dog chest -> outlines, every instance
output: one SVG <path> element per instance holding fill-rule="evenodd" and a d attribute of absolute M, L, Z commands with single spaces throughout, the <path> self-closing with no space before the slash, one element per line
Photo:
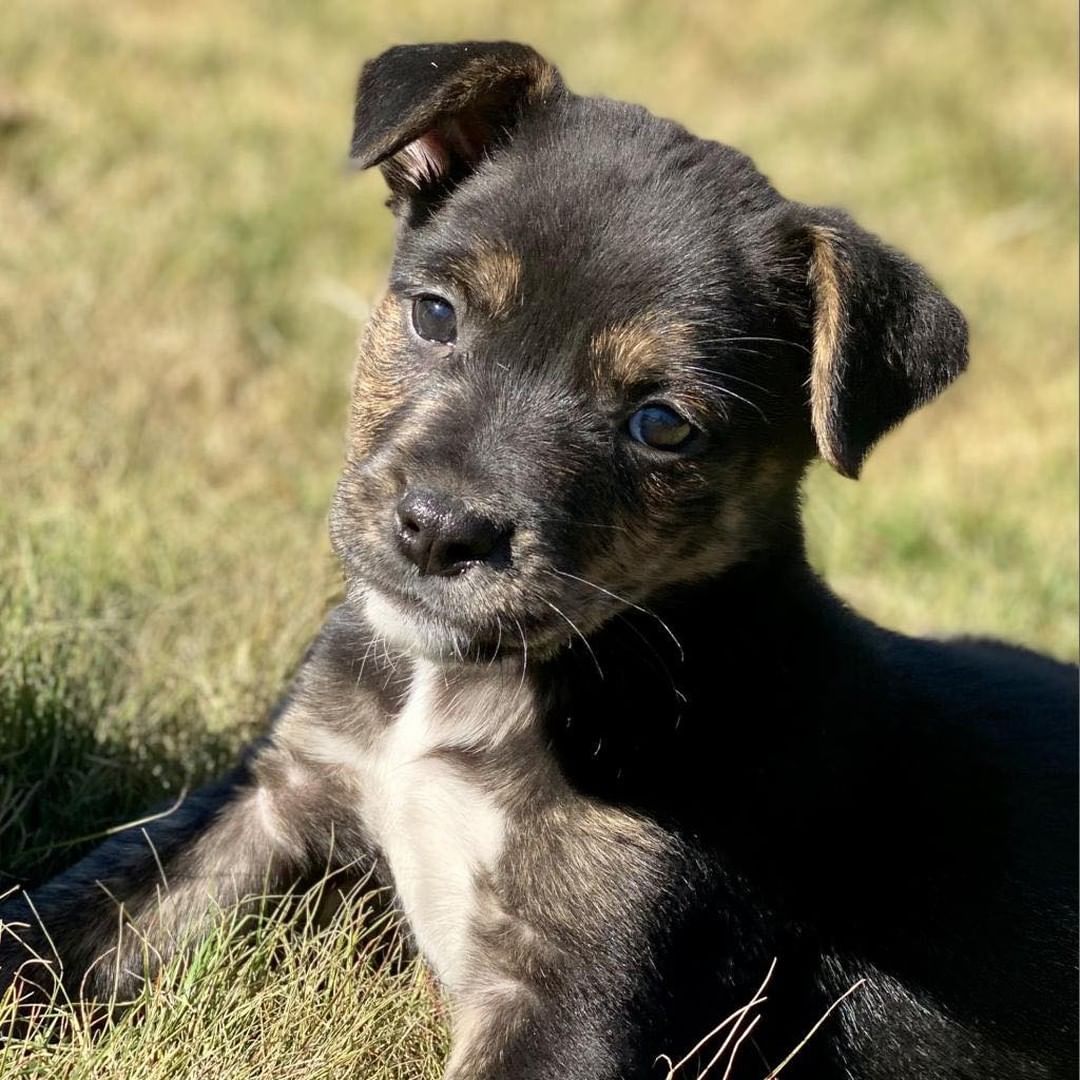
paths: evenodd
<path fill-rule="evenodd" d="M 459 989 L 469 978 L 471 932 L 480 916 L 478 883 L 482 876 L 494 870 L 504 847 L 506 816 L 495 794 L 484 787 L 473 769 L 463 769 L 453 751 L 466 750 L 475 760 L 532 715 L 531 704 L 521 700 L 520 687 L 510 686 L 499 673 L 470 678 L 461 685 L 448 685 L 443 669 L 422 663 L 417 668 L 404 708 L 385 734 L 366 778 L 365 819 L 389 866 L 400 903 L 418 947 L 446 987 Z"/>

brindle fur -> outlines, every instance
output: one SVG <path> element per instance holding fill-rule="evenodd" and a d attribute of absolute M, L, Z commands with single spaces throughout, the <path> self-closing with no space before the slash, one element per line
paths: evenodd
<path fill-rule="evenodd" d="M 808 569 L 798 512 L 799 480 L 815 452 L 852 477 L 876 439 L 961 372 L 967 359 L 964 320 L 919 269 L 837 212 L 787 202 L 744 156 L 629 105 L 570 94 L 553 68 L 525 46 L 475 44 L 395 48 L 367 65 L 361 78 L 352 153 L 360 166 L 382 165 L 400 225 L 390 283 L 360 349 L 345 466 L 331 512 L 331 535 L 348 583 L 268 729 L 231 774 L 144 825 L 116 836 L 63 875 L 3 909 L 35 960 L 21 970 L 41 982 L 49 959 L 73 995 L 128 994 L 160 959 L 196 940 L 211 910 L 351 866 L 389 889 L 451 1001 L 455 1040 L 446 1075 L 454 1080 L 607 1080 L 654 1077 L 749 997 L 777 958 L 768 1004 L 730 1075 L 761 1078 L 856 981 L 864 979 L 789 1067 L 786 1075 L 850 1080 L 1055 1078 L 1075 1075 L 1075 671 L 996 642 L 923 642 L 881 630 L 847 610 Z M 395 506 L 408 489 L 443 492 L 507 530 L 512 558 L 451 577 L 422 576 L 395 546 Z M 668 400 L 704 433 L 683 455 L 632 445 L 625 420 L 644 399 Z M 412 298 L 434 290 L 458 307 L 457 344 L 427 344 L 409 328 Z M 10 935 L 0 945 L 8 977 L 29 955 Z"/>

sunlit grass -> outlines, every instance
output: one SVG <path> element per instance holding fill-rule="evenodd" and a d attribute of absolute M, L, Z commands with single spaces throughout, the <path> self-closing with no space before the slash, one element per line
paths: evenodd
<path fill-rule="evenodd" d="M 842 594 L 879 621 L 910 631 L 994 633 L 1072 658 L 1077 647 L 1077 181 L 1075 13 L 1054 0 L 939 2 L 561 2 L 535 6 L 483 0 L 463 4 L 167 0 L 9 0 L 0 20 L 0 882 L 47 875 L 84 850 L 66 842 L 128 818 L 222 767 L 272 704 L 338 585 L 325 537 L 325 514 L 341 453 L 349 362 L 358 321 L 378 291 L 392 236 L 379 176 L 349 176 L 343 167 L 357 63 L 394 41 L 508 37 L 531 41 L 559 63 L 571 87 L 634 99 L 747 150 L 788 195 L 844 205 L 869 227 L 923 261 L 972 321 L 972 370 L 953 390 L 883 443 L 857 485 L 816 468 L 806 498 L 814 559 Z M 330 940 L 309 936 L 298 957 L 269 966 L 256 987 L 235 974 L 245 962 L 231 947 L 208 947 L 198 988 L 182 1000 L 171 990 L 92 1048 L 84 1037 L 32 1048 L 24 1076 L 316 1076 L 342 1047 L 383 1046 L 388 1063 L 414 1060 L 436 1044 L 395 1042 L 396 1023 L 434 1024 L 425 998 L 370 977 L 321 998 L 316 969 L 349 963 Z M 168 1026 L 177 1007 L 190 1037 Z M 434 1053 L 414 1074 L 435 1075 Z"/>
<path fill-rule="evenodd" d="M 9 992 L 0 1002 L 0 1074 L 7 1079 L 36 1077 L 165 1080 L 265 1077 L 317 1080 L 359 1075 L 367 1080 L 435 1080 L 445 1053 L 447 1035 L 438 1019 L 432 982 L 420 964 L 403 962 L 393 924 L 376 914 L 356 891 L 327 921 L 316 918 L 335 885 L 331 878 L 303 896 L 261 898 L 254 913 L 234 909 L 220 912 L 212 930 L 191 953 L 166 966 L 132 1001 L 111 1001 L 91 1009 L 66 1002 L 61 992 L 41 1011 L 29 1032 L 24 1024 L 26 1007 Z M 49 971 L 40 963 L 33 974 L 40 985 L 49 985 Z"/>

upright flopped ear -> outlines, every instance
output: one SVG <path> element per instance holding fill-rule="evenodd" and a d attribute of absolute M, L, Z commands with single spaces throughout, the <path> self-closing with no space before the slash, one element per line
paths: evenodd
<path fill-rule="evenodd" d="M 965 369 L 967 362 L 967 330 L 965 318 L 918 266 L 865 231 L 839 210 L 810 210 L 803 224 L 808 254 L 808 276 L 812 305 L 812 362 L 809 386 L 812 425 L 821 456 L 843 475 L 856 479 L 867 453 L 884 434 L 915 409 L 931 400 Z"/>
<path fill-rule="evenodd" d="M 395 46 L 364 65 L 359 79 L 350 158 L 359 169 L 379 164 L 397 201 L 447 187 L 464 177 L 484 155 L 510 136 L 524 110 L 560 93 L 562 85 L 557 71 L 529 46 L 506 42 Z"/>

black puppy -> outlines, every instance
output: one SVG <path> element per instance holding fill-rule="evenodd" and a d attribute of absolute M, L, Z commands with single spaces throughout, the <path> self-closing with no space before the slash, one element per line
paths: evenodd
<path fill-rule="evenodd" d="M 359 167 L 382 166 L 399 232 L 388 292 L 375 311 L 358 359 L 346 463 L 330 521 L 349 590 L 312 647 L 270 730 L 233 773 L 145 828 L 119 835 L 32 897 L 49 939 L 20 897 L 4 910 L 20 937 L 46 959 L 55 943 L 68 987 L 102 995 L 136 985 L 148 941 L 162 954 L 195 938 L 211 905 L 293 885 L 336 865 L 355 865 L 391 888 L 416 943 L 450 998 L 455 1038 L 447 1075 L 457 1080 L 610 1080 L 661 1076 L 721 1019 L 749 1002 L 775 957 L 770 988 L 730 1075 L 761 1079 L 851 989 L 784 1073 L 813 1078 L 1043 1078 L 1075 1076 L 1076 676 L 1073 669 L 1001 643 L 916 641 L 878 628 L 845 609 L 807 567 L 798 512 L 798 483 L 815 452 L 850 477 L 884 431 L 941 390 L 966 366 L 966 324 L 920 269 L 836 212 L 787 202 L 744 156 L 630 105 L 575 96 L 531 48 L 507 43 L 396 47 L 364 67 L 351 154 Z M 735 1021 L 684 1064 L 680 1077 L 706 1065 Z M 11 972 L 28 954 L 8 936 L 2 961 Z M 131 928 L 118 941 L 118 902 Z"/>

